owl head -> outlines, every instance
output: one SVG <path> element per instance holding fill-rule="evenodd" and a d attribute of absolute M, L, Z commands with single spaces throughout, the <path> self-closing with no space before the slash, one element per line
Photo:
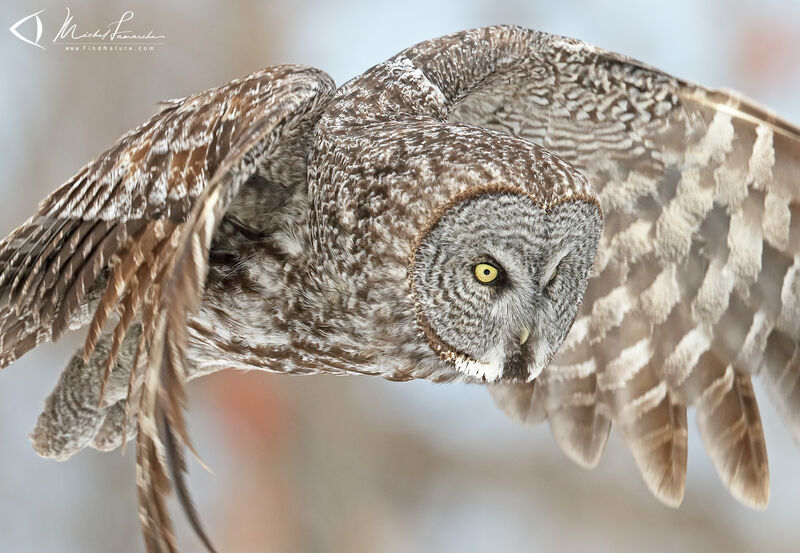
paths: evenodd
<path fill-rule="evenodd" d="M 417 320 L 431 348 L 444 360 L 451 363 L 467 378 L 489 382 L 531 381 L 538 376 L 562 344 L 576 317 L 588 280 L 602 229 L 602 215 L 597 199 L 585 190 L 578 192 L 568 183 L 552 184 L 557 172 L 538 182 L 536 173 L 530 174 L 531 182 L 523 183 L 510 179 L 468 188 L 437 210 L 419 234 L 409 270 Z"/>
<path fill-rule="evenodd" d="M 326 187 L 314 191 L 319 207 L 319 243 L 336 263 L 330 274 L 337 290 L 348 290 L 348 297 L 368 299 L 360 303 L 363 315 L 342 323 L 369 329 L 363 342 L 369 355 L 376 355 L 381 368 L 391 363 L 399 367 L 398 374 L 454 376 L 485 382 L 531 381 L 549 363 L 573 324 L 585 290 L 602 230 L 601 205 L 586 179 L 567 161 L 524 139 L 489 129 L 435 122 L 397 120 L 335 135 L 337 150 L 355 152 L 345 172 L 320 175 L 312 182 L 324 182 Z"/>

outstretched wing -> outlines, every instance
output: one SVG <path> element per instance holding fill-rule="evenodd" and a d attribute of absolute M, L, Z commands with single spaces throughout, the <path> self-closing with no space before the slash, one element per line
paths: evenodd
<path fill-rule="evenodd" d="M 735 94 L 697 87 L 624 57 L 573 40 L 513 27 L 488 27 L 425 42 L 402 53 L 439 88 L 450 104 L 449 120 L 506 131 L 546 146 L 583 172 L 598 192 L 605 216 L 605 227 L 592 276 L 579 315 L 559 354 L 534 385 L 493 387 L 494 398 L 511 416 L 531 423 L 547 418 L 558 443 L 571 458 L 588 467 L 598 463 L 612 421 L 618 426 L 651 490 L 666 503 L 676 506 L 683 497 L 687 453 L 686 406 L 694 406 L 705 447 L 724 483 L 739 500 L 758 508 L 768 501 L 768 471 L 765 445 L 750 376 L 761 373 L 794 436 L 800 440 L 800 130 Z"/>
<path fill-rule="evenodd" d="M 142 398 L 138 416 L 137 471 L 142 521 L 148 552 L 175 551 L 174 538 L 164 499 L 172 487 L 167 472 L 168 464 L 180 498 L 196 530 L 208 545 L 183 484 L 183 444 L 189 444 L 184 421 L 183 361 L 187 314 L 198 307 L 207 271 L 208 252 L 216 227 L 239 188 L 258 168 L 266 166 L 284 134 L 317 117 L 335 89 L 329 76 L 309 67 L 274 66 L 217 88 L 166 103 L 161 111 L 140 127 L 128 133 L 44 201 L 38 213 L 0 244 L 0 368 L 45 340 L 56 339 L 64 330 L 91 323 L 84 354 L 90 357 L 104 325 L 115 310 L 119 313 L 105 376 L 106 380 L 126 333 L 136 318 L 143 326 L 135 361 L 130 380 L 132 387 L 139 367 L 144 366 Z"/>

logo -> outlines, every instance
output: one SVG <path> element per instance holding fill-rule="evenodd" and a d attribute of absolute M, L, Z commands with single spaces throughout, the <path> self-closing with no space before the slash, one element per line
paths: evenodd
<path fill-rule="evenodd" d="M 52 44 L 69 52 L 81 51 L 106 52 L 154 51 L 156 47 L 164 44 L 165 36 L 151 30 L 133 29 L 131 22 L 134 18 L 134 12 L 130 10 L 124 11 L 119 18 L 111 21 L 108 25 L 93 30 L 81 28 L 67 6 L 65 19 L 52 39 Z M 9 27 L 9 31 L 20 40 L 43 50 L 46 48 L 40 43 L 44 26 L 39 15 L 46 11 L 43 9 L 21 19 Z M 36 27 L 35 39 L 31 38 L 33 32 L 31 28 L 34 22 Z M 26 25 L 29 20 L 33 20 L 30 24 Z"/>
<path fill-rule="evenodd" d="M 45 50 L 44 46 L 40 45 L 39 42 L 42 36 L 43 28 L 42 22 L 39 16 L 45 9 L 40 10 L 40 11 L 27 16 L 21 19 L 12 25 L 9 30 L 15 37 L 24 42 Z M 36 28 L 36 36 L 35 40 L 31 40 L 22 35 L 18 29 L 22 25 L 32 18 L 35 18 Z"/>

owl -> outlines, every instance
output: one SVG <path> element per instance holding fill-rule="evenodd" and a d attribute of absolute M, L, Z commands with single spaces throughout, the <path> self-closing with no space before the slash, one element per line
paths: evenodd
<path fill-rule="evenodd" d="M 272 66 L 214 89 L 163 103 L 157 115 L 125 135 L 42 202 L 39 211 L 0 244 L 0 367 L 70 329 L 89 327 L 85 345 L 66 366 L 31 435 L 35 450 L 46 458 L 65 459 L 86 446 L 108 451 L 135 439 L 140 516 L 148 552 L 177 551 L 165 498 L 174 489 L 193 526 L 211 550 L 184 481 L 186 451 L 192 447 L 184 418 L 184 381 L 227 368 L 298 374 L 364 374 L 399 381 L 414 379 L 483 384 L 506 414 L 527 425 L 547 421 L 560 448 L 581 466 L 595 466 L 615 423 L 654 496 L 676 507 L 684 494 L 687 457 L 687 408 L 694 407 L 703 443 L 721 479 L 737 499 L 754 508 L 765 507 L 769 492 L 767 454 L 751 378 L 760 374 L 794 437 L 800 436 L 800 130 L 739 95 L 695 86 L 639 62 L 577 41 L 513 26 L 492 26 L 436 38 L 405 50 L 338 88 L 322 70 L 292 65 Z"/>

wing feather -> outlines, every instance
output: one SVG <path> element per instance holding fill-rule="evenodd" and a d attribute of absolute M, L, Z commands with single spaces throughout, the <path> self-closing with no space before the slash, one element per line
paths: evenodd
<path fill-rule="evenodd" d="M 487 384 L 491 395 L 508 416 L 524 425 L 534 425 L 544 421 L 547 417 L 541 392 L 541 386 L 536 381 L 524 384 L 507 384 L 503 383 Z"/>
<path fill-rule="evenodd" d="M 131 373 L 123 423 L 127 425 L 129 401 L 138 396 L 137 477 L 142 523 L 149 553 L 176 552 L 175 539 L 165 501 L 172 488 L 170 471 L 182 506 L 203 543 L 213 551 L 189 497 L 184 475 L 186 468 L 183 446 L 191 446 L 183 412 L 185 403 L 183 355 L 186 347 L 186 319 L 200 303 L 208 268 L 208 252 L 217 227 L 242 183 L 270 158 L 284 133 L 302 121 L 315 118 L 333 93 L 333 82 L 319 70 L 295 66 L 274 66 L 214 89 L 168 103 L 148 122 L 123 136 L 113 147 L 90 163 L 42 203 L 38 214 L 0 244 L 0 259 L 7 261 L 0 276 L 0 368 L 40 343 L 59 336 L 65 329 L 90 324 L 83 354 L 90 357 L 105 325 L 115 313 L 117 317 L 103 380 L 104 390 L 125 334 L 138 319 L 143 325 Z M 144 388 L 140 396 L 135 389 L 140 379 Z"/>
<path fill-rule="evenodd" d="M 793 434 L 800 440 L 800 286 L 797 275 L 800 264 L 800 129 L 734 92 L 707 90 L 622 56 L 574 40 L 514 27 L 480 28 L 420 44 L 401 54 L 420 67 L 446 98 L 450 121 L 493 128 L 532 140 L 555 152 L 585 174 L 597 192 L 604 211 L 605 226 L 593 272 L 579 315 L 559 354 L 539 378 L 554 436 L 568 455 L 585 465 L 593 465 L 608 432 L 598 417 L 609 416 L 619 428 L 652 491 L 669 505 L 680 503 L 686 468 L 686 406 L 696 406 L 703 442 L 722 480 L 738 499 L 752 506 L 764 506 L 768 496 L 768 473 L 763 435 L 749 375 L 761 374 Z M 505 403 L 513 395 L 494 396 Z M 702 399 L 719 396 L 718 404 Z"/>

